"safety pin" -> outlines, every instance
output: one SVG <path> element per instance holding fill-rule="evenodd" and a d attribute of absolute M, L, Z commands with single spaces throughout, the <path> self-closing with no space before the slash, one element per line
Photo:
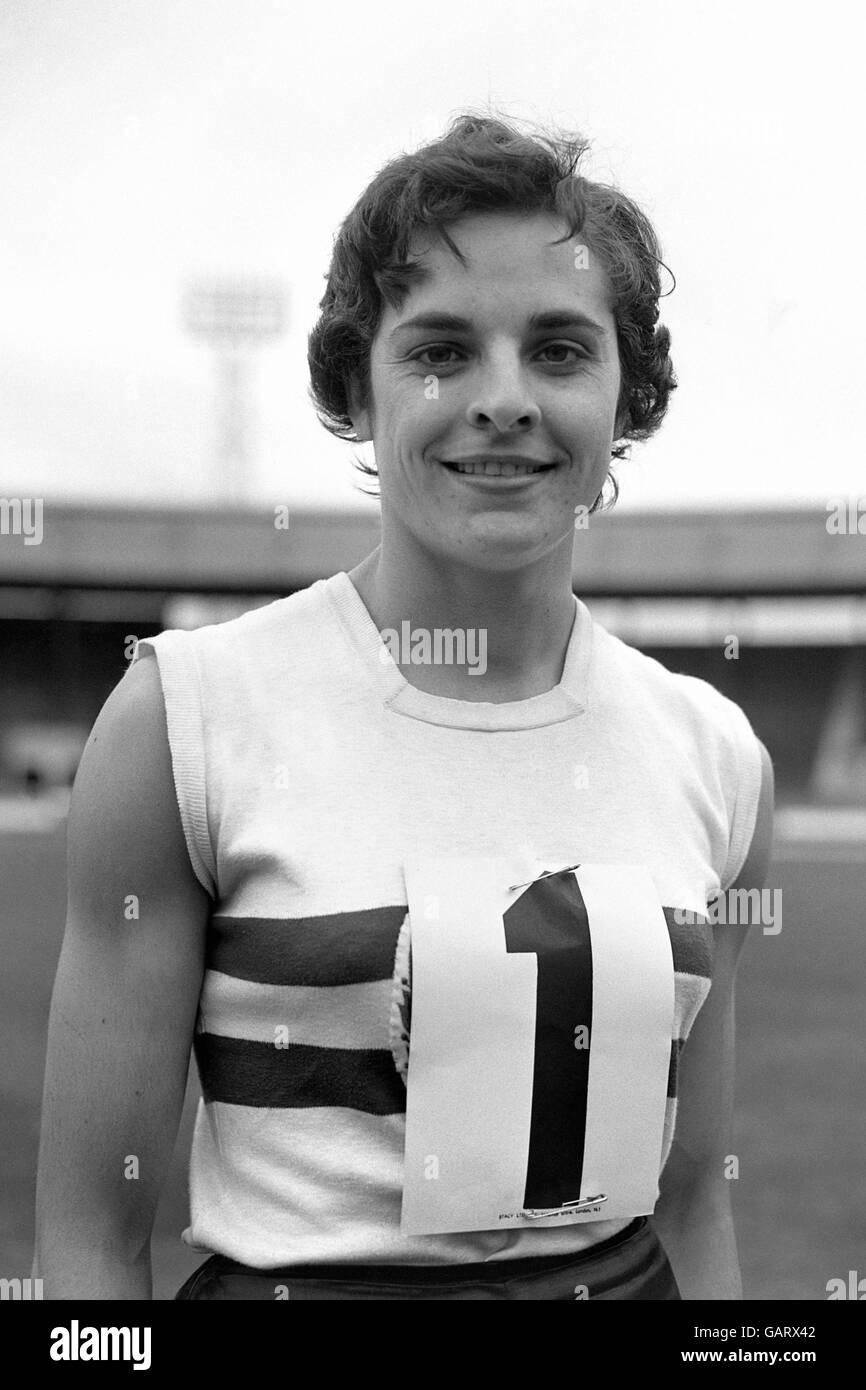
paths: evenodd
<path fill-rule="evenodd" d="M 519 1214 L 529 1219 L 540 1219 L 562 1213 L 583 1211 L 608 1200 L 607 1194 L 599 1194 L 582 1199 L 575 1199 L 563 1203 L 557 1207 L 542 1209 L 525 1209 Z"/>
<path fill-rule="evenodd" d="M 573 871 L 580 867 L 579 863 L 575 865 L 552 871 L 546 871 L 526 883 L 512 886 L 507 891 L 511 892 L 515 891 L 519 888 L 524 888 L 530 886 L 530 884 L 546 877 Z"/>

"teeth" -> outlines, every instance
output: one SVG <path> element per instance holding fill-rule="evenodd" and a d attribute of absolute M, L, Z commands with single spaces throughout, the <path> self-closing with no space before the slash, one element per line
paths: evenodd
<path fill-rule="evenodd" d="M 460 463 L 453 465 L 459 473 L 509 477 L 521 474 L 536 473 L 542 471 L 540 467 L 531 467 L 524 464 L 512 462 L 488 462 L 484 463 Z"/>

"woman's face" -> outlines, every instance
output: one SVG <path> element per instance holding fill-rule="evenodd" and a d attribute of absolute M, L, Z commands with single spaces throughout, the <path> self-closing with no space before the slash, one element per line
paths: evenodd
<path fill-rule="evenodd" d="M 607 278 L 595 253 L 577 238 L 551 246 L 566 226 L 548 214 L 517 215 L 495 213 L 467 216 L 448 229 L 466 261 L 463 265 L 438 238 L 418 238 L 410 250 L 426 270 L 397 311 L 386 304 L 370 356 L 371 397 L 352 417 L 360 439 L 373 439 L 382 504 L 383 530 L 400 531 L 402 548 L 419 546 L 448 560 L 490 570 L 519 568 L 566 544 L 570 556 L 576 507 L 591 507 L 601 490 L 609 467 L 620 385 L 616 330 Z M 453 465 L 482 456 L 507 464 L 518 458 L 545 466 L 544 471 L 496 477 L 458 472 Z"/>

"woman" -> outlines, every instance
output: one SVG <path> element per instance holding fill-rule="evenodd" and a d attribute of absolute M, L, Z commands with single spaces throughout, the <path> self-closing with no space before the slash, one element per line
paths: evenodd
<path fill-rule="evenodd" d="M 741 710 L 704 682 L 671 673 L 600 629 L 571 590 L 574 537 L 599 508 L 612 460 L 660 426 L 674 382 L 667 331 L 658 325 L 658 245 L 645 216 L 622 194 L 579 177 L 582 142 L 524 136 L 500 120 L 464 116 L 437 142 L 391 163 L 374 179 L 340 229 L 310 353 L 313 395 L 324 425 L 343 438 L 373 442 L 382 503 L 382 544 L 359 565 L 234 622 L 148 641 L 100 714 L 78 774 L 70 820 L 70 910 L 51 1014 L 38 1203 L 38 1269 L 49 1297 L 150 1298 L 149 1232 L 180 1115 L 192 1036 L 203 1087 L 191 1157 L 191 1245 L 211 1254 L 178 1298 L 315 1298 L 738 1299 L 741 1293 L 726 1171 L 732 1102 L 733 976 L 745 929 L 708 926 L 706 904 L 715 891 L 762 885 L 771 838 L 772 768 Z"/>

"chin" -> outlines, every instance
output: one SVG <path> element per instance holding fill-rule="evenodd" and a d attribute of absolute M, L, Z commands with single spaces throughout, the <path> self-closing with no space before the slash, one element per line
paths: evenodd
<path fill-rule="evenodd" d="M 456 566 L 465 566 L 487 573 L 516 571 L 536 562 L 562 543 L 563 538 L 559 537 L 552 540 L 547 532 L 543 535 L 514 533 L 469 537 L 464 545 L 455 549 L 452 538 L 450 543 L 437 548 L 442 558 Z M 568 540 L 572 534 L 569 528 Z"/>

